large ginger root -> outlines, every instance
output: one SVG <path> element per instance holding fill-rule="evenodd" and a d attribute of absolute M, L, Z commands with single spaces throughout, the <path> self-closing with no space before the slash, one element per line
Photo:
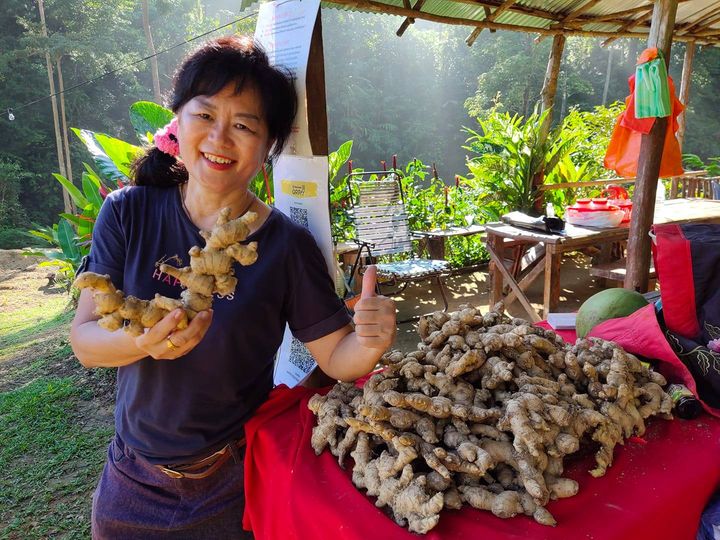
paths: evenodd
<path fill-rule="evenodd" d="M 533 326 L 523 320 L 507 318 L 499 309 L 483 314 L 468 305 L 453 313 L 437 312 L 421 319 L 417 328 L 421 339 L 417 350 L 407 355 L 394 350 L 383 357 L 384 370 L 369 377 L 362 390 L 346 383 L 337 384 L 327 396 L 313 396 L 308 407 L 319 417 L 310 442 L 318 454 L 328 447 L 342 465 L 348 453 L 354 458 L 353 483 L 377 499 L 376 505 L 389 508 L 396 522 L 422 534 L 436 525 L 442 508 L 460 508 L 464 502 L 504 518 L 524 514 L 549 527 L 557 523 L 545 506 L 552 500 L 576 495 L 578 483 L 563 476 L 563 459 L 579 450 L 582 441 L 593 440 L 599 445 L 592 476 L 601 476 L 612 463 L 614 448 L 628 437 L 643 434 L 648 419 L 654 415 L 669 416 L 672 403 L 662 388 L 666 381 L 615 344 L 596 339 L 580 340 L 573 346 L 563 342 L 554 332 Z"/>
<path fill-rule="evenodd" d="M 213 294 L 228 295 L 236 289 L 237 281 L 233 274 L 232 265 L 235 260 L 242 265 L 251 265 L 257 260 L 257 243 L 242 244 L 249 233 L 249 225 L 256 219 L 257 214 L 250 212 L 234 220 L 229 220 L 230 208 L 223 208 L 212 231 L 200 231 L 207 245 L 202 249 L 196 245 L 189 250 L 190 265 L 183 268 L 176 268 L 166 264 L 160 264 L 160 270 L 178 279 L 186 289 L 181 294 L 181 299 L 173 299 L 156 294 L 154 299 L 147 301 L 130 296 L 126 297 L 112 283 L 109 276 L 86 271 L 79 275 L 73 285 L 79 289 L 88 288 L 94 290 L 95 314 L 100 315 L 99 326 L 112 332 L 122 327 L 131 335 L 137 336 L 153 326 L 173 310 L 181 307 L 185 313 L 176 327 L 183 329 L 201 311 L 211 309 Z"/>

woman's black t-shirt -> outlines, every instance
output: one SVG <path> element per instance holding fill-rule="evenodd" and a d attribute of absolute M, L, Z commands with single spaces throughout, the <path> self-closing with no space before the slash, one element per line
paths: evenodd
<path fill-rule="evenodd" d="M 350 322 L 348 312 L 336 295 L 324 259 L 311 234 L 274 208 L 265 223 L 246 240 L 258 242 L 258 260 L 251 266 L 233 265 L 238 284 L 233 294 L 213 299 L 213 323 L 201 342 L 185 356 L 171 361 L 146 358 L 118 369 L 118 390 L 115 416 L 117 432 L 125 443 L 154 463 L 180 463 L 213 451 L 242 434 L 242 426 L 271 391 L 274 356 L 281 343 L 286 322 L 299 341 L 308 342 L 332 333 Z M 180 268 L 189 264 L 188 250 L 195 245 L 204 246 L 204 240 L 183 209 L 178 188 L 125 187 L 111 193 L 104 202 L 94 230 L 91 252 L 82 269 L 110 275 L 114 285 L 128 295 L 151 300 L 156 293 L 179 299 L 182 288 L 176 279 L 160 271 L 158 263 L 164 262 Z"/>

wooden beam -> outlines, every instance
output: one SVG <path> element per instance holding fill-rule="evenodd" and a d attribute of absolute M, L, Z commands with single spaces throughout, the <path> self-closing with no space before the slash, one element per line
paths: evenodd
<path fill-rule="evenodd" d="M 621 26 L 618 30 L 618 34 L 628 31 L 646 22 L 647 20 L 652 18 L 653 13 L 654 9 L 637 18 L 628 22 Z M 612 37 L 607 39 L 601 43 L 601 47 L 605 47 L 620 37 Z"/>
<path fill-rule="evenodd" d="M 316 19 L 311 40 L 306 77 L 308 129 L 312 152 L 317 156 L 328 156 L 328 125 L 324 65 L 324 53 L 322 35 L 321 9 L 319 10 Z"/>
<path fill-rule="evenodd" d="M 496 8 L 494 12 L 491 11 L 489 6 L 484 6 L 485 17 L 484 21 L 488 22 L 492 22 L 500 15 L 512 6 L 517 0 L 507 0 L 502 4 Z M 472 46 L 475 41 L 482 31 L 483 27 L 477 26 L 466 40 L 467 46 Z M 491 28 L 490 31 L 495 32 L 496 30 Z"/>
<path fill-rule="evenodd" d="M 627 270 L 624 288 L 646 293 L 648 286 L 650 262 L 650 239 L 648 235 L 654 216 L 655 199 L 666 131 L 668 127 L 668 118 L 656 118 L 650 133 L 642 136 L 639 158 L 637 179 L 633 199 L 633 206 L 627 250 Z M 678 0 L 656 0 L 653 12 L 650 34 L 647 43 L 647 47 L 656 47 L 664 53 L 665 61 L 669 63 L 673 31 L 678 4 Z"/>
<path fill-rule="evenodd" d="M 644 13 L 652 9 L 652 4 L 640 6 L 630 9 L 626 9 L 622 11 L 617 11 L 613 13 L 608 13 L 604 15 L 588 15 L 569 21 L 563 23 L 551 24 L 549 28 L 563 28 L 567 30 L 579 29 L 588 24 L 605 23 L 621 25 L 629 21 L 628 17 L 640 13 Z"/>
<path fill-rule="evenodd" d="M 415 17 L 407 17 L 403 22 L 396 32 L 396 36 L 401 37 L 409 26 L 415 22 Z M 424 4 L 425 0 L 416 0 L 415 4 L 412 10 L 419 12 Z"/>
<path fill-rule="evenodd" d="M 507 11 L 514 13 L 533 16 L 539 18 L 553 21 L 557 20 L 557 14 L 545 10 L 521 5 L 516 5 L 518 0 L 456 0 L 457 2 L 487 7 L 493 9 L 493 14 L 495 18 Z"/>
<path fill-rule="evenodd" d="M 696 47 L 695 42 L 688 42 L 686 46 L 683 64 L 679 99 L 686 108 L 689 101 L 689 95 L 692 72 L 692 66 Z M 686 109 L 678 116 L 678 123 L 677 140 L 682 150 L 686 126 Z"/>
<path fill-rule="evenodd" d="M 403 7 L 386 4 L 376 0 L 327 0 L 331 3 L 348 6 L 356 10 L 414 18 L 448 25 L 478 27 L 491 29 L 540 34 L 554 35 L 559 34 L 598 38 L 622 38 L 647 39 L 647 32 L 590 31 L 582 30 L 550 28 L 546 27 L 535 27 L 494 22 L 489 23 L 483 20 L 444 16 L 425 12 L 417 12 Z M 693 36 L 676 36 L 675 41 L 697 41 Z M 715 43 L 714 39 L 707 39 L 702 42 Z M 468 0 L 466 3 L 477 4 Z"/>
<path fill-rule="evenodd" d="M 690 23 L 683 26 L 678 32 L 679 34 L 684 35 L 692 33 L 698 28 L 708 26 L 717 19 L 713 19 L 720 11 L 720 7 L 714 7 L 710 6 L 711 8 L 709 12 L 701 15 L 694 23 Z M 703 10 L 701 10 L 697 13 L 699 13 Z"/>
<path fill-rule="evenodd" d="M 555 26 L 562 27 L 566 24 L 576 19 L 586 11 L 600 2 L 602 0 L 590 0 L 583 4 L 577 9 L 569 13 L 561 19 L 556 24 L 550 26 Z M 538 43 L 545 39 L 546 35 L 541 35 L 536 38 L 535 42 Z"/>
<path fill-rule="evenodd" d="M 492 12 L 489 7 L 485 6 L 484 7 L 484 12 L 487 20 L 487 17 L 490 17 Z M 496 31 L 495 29 L 491 29 L 489 30 L 491 33 L 495 33 Z"/>

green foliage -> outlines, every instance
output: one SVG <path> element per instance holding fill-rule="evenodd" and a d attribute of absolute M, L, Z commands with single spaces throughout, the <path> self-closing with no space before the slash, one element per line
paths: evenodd
<path fill-rule="evenodd" d="M 470 174 L 467 181 L 479 190 L 481 201 L 486 202 L 498 213 L 514 210 L 531 212 L 539 193 L 533 182 L 540 174 L 551 175 L 573 148 L 574 140 L 561 138 L 559 128 L 551 129 L 544 141 L 541 134 L 543 124 L 549 112 L 534 113 L 527 118 L 494 111 L 489 114 L 485 120 L 479 119 L 480 133 L 466 127 L 466 131 L 470 135 L 464 148 L 476 155 L 468 158 L 467 164 Z"/>
<path fill-rule="evenodd" d="M 354 236 L 354 228 L 352 222 L 350 195 L 347 181 L 348 175 L 338 176 L 341 168 L 349 161 L 352 151 L 354 141 L 350 140 L 341 144 L 338 149 L 330 154 L 328 158 L 329 199 L 331 218 L 331 235 L 335 242 L 349 241 Z"/>
<path fill-rule="evenodd" d="M 39 264 L 56 268 L 61 280 L 68 288 L 84 256 L 89 253 L 93 229 L 105 196 L 113 189 L 102 182 L 101 175 L 113 185 L 121 186 L 130 180 L 130 167 L 134 159 L 140 155 L 142 151 L 140 147 L 104 134 L 73 128 L 92 156 L 101 174 L 96 173 L 89 164 L 84 164 L 85 169 L 82 173 L 81 190 L 61 174 L 53 173 L 54 177 L 69 193 L 77 210 L 75 214 L 61 213 L 59 221 L 51 227 L 37 227 L 28 234 L 45 241 L 52 248 L 41 251 L 33 250 L 26 250 L 25 255 L 43 255 L 47 260 Z M 141 102 L 130 107 L 131 120 L 138 136 L 141 140 L 152 134 L 161 122 L 165 125 L 167 118 L 172 116 L 172 112 L 160 106 L 146 102 Z"/>
<path fill-rule="evenodd" d="M 684 166 L 693 170 L 705 170 L 709 176 L 720 176 L 720 157 L 714 157 L 708 158 L 706 164 L 698 155 L 692 154 L 683 154 L 682 158 Z"/>
<path fill-rule="evenodd" d="M 465 226 L 498 219 L 499 215 L 477 203 L 478 190 L 470 185 L 460 185 L 458 180 L 455 186 L 447 186 L 443 180 L 428 171 L 429 167 L 416 158 L 398 171 L 411 230 L 429 230 L 457 226 Z M 331 225 L 333 239 L 337 242 L 352 241 L 355 233 L 353 221 L 351 198 L 355 200 L 357 193 L 356 183 L 348 182 L 348 174 L 339 176 L 338 172 L 349 159 L 353 141 L 348 141 L 331 155 L 330 190 Z M 448 248 L 447 258 L 453 266 L 458 267 L 475 264 L 488 258 L 480 237 L 452 238 L 447 244 Z M 370 174 L 363 180 L 372 180 L 377 178 L 377 174 Z M 353 173 L 365 172 L 360 168 L 352 168 Z M 352 196 L 349 189 L 353 189 Z"/>
<path fill-rule="evenodd" d="M 132 163 L 142 152 L 141 148 L 116 138 L 104 134 L 76 128 L 72 128 L 73 132 L 80 138 L 92 156 L 102 176 L 110 181 L 116 182 L 129 183 L 131 175 L 130 168 Z"/>
<path fill-rule="evenodd" d="M 624 102 L 617 101 L 607 106 L 595 106 L 592 110 L 582 111 L 574 106 L 562 121 L 561 136 L 565 139 L 573 139 L 575 143 L 572 154 L 573 163 L 585 166 L 586 174 L 594 179 L 610 178 L 615 176 L 615 172 L 603 167 L 603 161 L 617 118 L 625 108 Z"/>
<path fill-rule="evenodd" d="M 82 401 L 90 398 L 74 379 L 66 377 L 38 379 L 15 390 L 0 393 L 0 430 L 3 434 L 3 444 L 0 448 L 0 465 L 4 472 L 0 480 L 0 520 L 3 524 L 3 537 L 41 538 L 54 537 L 81 538 L 89 536 L 89 516 L 84 514 L 88 510 L 85 502 L 91 493 L 92 486 L 101 470 L 107 442 L 112 433 L 111 426 L 89 427 L 81 431 L 77 419 Z M 33 523 L 32 532 L 27 528 Z"/>
<path fill-rule="evenodd" d="M 148 144 L 152 143 L 153 134 L 159 129 L 170 123 L 174 115 L 172 111 L 150 101 L 139 101 L 130 106 L 130 120 L 137 136 L 141 142 Z"/>

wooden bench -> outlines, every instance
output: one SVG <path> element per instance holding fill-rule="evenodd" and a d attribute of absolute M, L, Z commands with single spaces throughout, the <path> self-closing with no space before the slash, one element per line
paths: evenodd
<path fill-rule="evenodd" d="M 616 281 L 624 282 L 626 274 L 626 267 L 627 263 L 625 257 L 617 260 L 605 263 L 593 265 L 590 269 L 590 275 L 594 277 Z M 658 277 L 652 261 L 649 271 L 649 279 L 654 280 Z"/>

